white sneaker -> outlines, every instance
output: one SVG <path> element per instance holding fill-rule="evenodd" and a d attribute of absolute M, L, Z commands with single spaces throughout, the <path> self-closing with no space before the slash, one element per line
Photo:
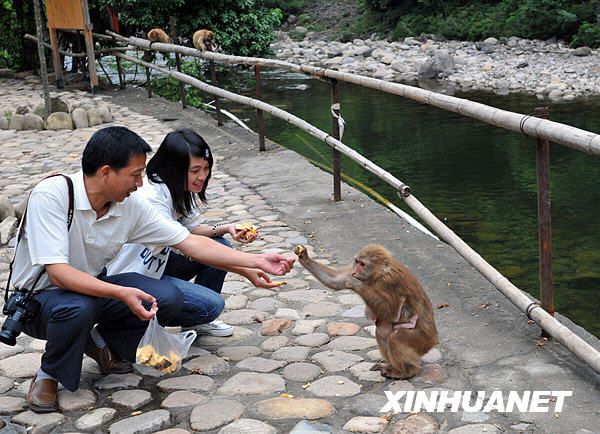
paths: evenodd
<path fill-rule="evenodd" d="M 205 324 L 201 324 L 195 327 L 194 328 L 198 335 L 208 335 L 220 337 L 227 337 L 233 335 L 234 331 L 233 325 L 226 324 L 219 320 L 215 320 Z"/>

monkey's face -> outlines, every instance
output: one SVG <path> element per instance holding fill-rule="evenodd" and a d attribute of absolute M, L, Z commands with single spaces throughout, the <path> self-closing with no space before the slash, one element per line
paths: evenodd
<path fill-rule="evenodd" d="M 362 256 L 356 256 L 354 259 L 354 263 L 352 272 L 352 276 L 362 281 L 367 279 L 370 274 L 371 265 L 370 261 Z"/>

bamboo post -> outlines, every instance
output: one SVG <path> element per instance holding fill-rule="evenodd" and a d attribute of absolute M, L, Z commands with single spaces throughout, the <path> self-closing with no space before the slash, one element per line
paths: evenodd
<path fill-rule="evenodd" d="M 55 83 L 57 88 L 60 89 L 64 88 L 63 65 L 61 61 L 58 46 L 58 41 L 56 29 L 52 28 L 49 28 L 49 33 L 52 50 L 52 56 L 55 75 Z M 34 4 L 35 2 L 38 0 L 34 0 Z"/>
<path fill-rule="evenodd" d="M 36 24 L 36 33 L 38 40 L 38 54 L 40 65 L 40 70 L 43 86 L 44 96 L 45 118 L 47 118 L 51 113 L 51 103 L 49 91 L 49 87 L 47 69 L 44 47 L 42 43 L 43 39 L 42 28 L 42 21 L 39 0 L 33 0 L 35 20 Z"/>
<path fill-rule="evenodd" d="M 179 42 L 177 36 L 176 25 L 174 17 L 170 15 L 169 20 L 170 26 L 171 38 L 174 44 L 176 44 Z M 180 99 L 182 104 L 182 108 L 185 109 L 187 108 L 187 103 L 184 83 L 178 80 L 179 86 Z M 175 55 L 176 68 L 178 72 L 181 72 L 181 55 L 176 52 Z"/>
<path fill-rule="evenodd" d="M 554 314 L 552 271 L 552 247 L 551 224 L 551 198 L 549 174 L 550 170 L 549 155 L 549 142 L 547 139 L 537 138 L 536 159 L 537 198 L 538 214 L 538 232 L 539 254 L 539 274 L 541 306 L 545 310 L 553 317 Z M 545 119 L 549 118 L 548 107 L 538 107 L 534 110 L 533 115 L 540 118 Z M 542 330 L 542 336 L 549 337 L 547 333 Z"/>
<path fill-rule="evenodd" d="M 151 71 L 149 67 L 146 67 L 145 69 L 146 73 L 146 77 L 147 83 L 146 81 L 147 93 L 147 97 L 149 98 L 153 98 L 152 88 L 151 79 Z"/>
<path fill-rule="evenodd" d="M 220 102 L 220 97 L 217 95 L 215 95 L 215 103 L 217 119 L 217 126 L 223 126 L 221 111 Z M 211 76 L 212 85 L 218 88 L 218 85 L 214 60 L 209 60 L 209 65 Z"/>
<path fill-rule="evenodd" d="M 340 140 L 339 118 L 340 116 L 340 105 L 338 81 L 337 79 L 330 79 L 331 91 L 331 100 L 332 122 L 332 135 L 336 140 Z M 333 201 L 341 201 L 341 155 L 340 151 L 334 148 L 332 151 L 333 186 Z"/>
<path fill-rule="evenodd" d="M 258 128 L 259 142 L 259 151 L 266 151 L 265 145 L 264 124 L 263 111 L 258 108 L 256 109 L 257 115 Z M 260 69 L 260 65 L 255 65 L 254 68 L 255 75 L 256 97 L 257 100 L 261 100 L 262 89 L 261 80 Z"/>
<path fill-rule="evenodd" d="M 121 59 L 119 56 L 115 56 L 119 81 L 119 88 L 121 89 L 125 89 L 125 79 L 124 74 L 121 63 Z"/>
<path fill-rule="evenodd" d="M 81 5 L 84 17 L 84 36 L 87 54 L 88 56 L 88 68 L 90 81 L 91 91 L 92 94 L 97 93 L 99 86 L 95 63 L 94 45 L 92 32 L 93 28 L 90 17 L 88 4 L 87 0 L 81 0 Z"/>

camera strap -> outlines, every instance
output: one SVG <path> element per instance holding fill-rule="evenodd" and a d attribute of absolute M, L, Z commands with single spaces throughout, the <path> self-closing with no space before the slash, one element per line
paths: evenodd
<path fill-rule="evenodd" d="M 72 223 L 74 212 L 74 187 L 71 178 L 63 174 L 54 174 L 43 179 L 59 176 L 62 176 L 66 181 L 68 189 L 68 197 L 69 199 L 67 217 L 67 231 L 69 231 Z M 24 233 L 27 213 L 27 206 L 22 217 L 21 225 L 20 225 L 14 250 L 14 254 L 9 266 L 9 274 L 5 290 L 4 299 L 6 304 L 8 298 L 9 288 L 13 270 L 13 266 L 16 255 L 16 251 L 19 243 Z M 30 290 L 32 292 L 42 276 L 47 272 L 44 266 L 40 273 L 39 273 Z"/>

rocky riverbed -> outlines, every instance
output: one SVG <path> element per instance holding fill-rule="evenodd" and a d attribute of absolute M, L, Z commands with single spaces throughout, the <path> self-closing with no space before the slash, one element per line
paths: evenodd
<path fill-rule="evenodd" d="M 350 42 L 314 40 L 312 32 L 306 32 L 303 41 L 293 41 L 286 33 L 280 33 L 278 42 L 273 45 L 277 58 L 299 64 L 309 64 L 401 83 L 421 86 L 446 93 L 481 90 L 505 94 L 516 92 L 534 94 L 540 99 L 572 101 L 576 98 L 600 94 L 600 64 L 599 51 L 588 47 L 570 48 L 560 41 L 547 41 L 527 40 L 515 37 L 505 38 L 489 38 L 480 42 L 435 40 L 424 37 L 410 37 L 400 41 L 389 42 L 384 40 L 356 39 Z M 306 29 L 295 29 L 302 34 Z"/>

